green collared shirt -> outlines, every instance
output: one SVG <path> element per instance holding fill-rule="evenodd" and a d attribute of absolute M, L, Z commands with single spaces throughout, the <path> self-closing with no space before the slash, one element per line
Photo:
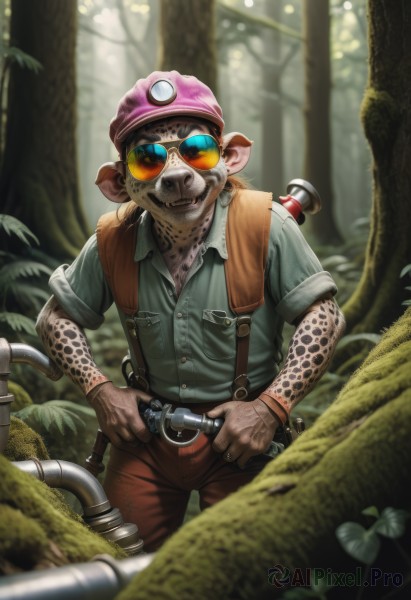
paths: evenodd
<path fill-rule="evenodd" d="M 180 296 L 176 297 L 174 283 L 152 234 L 152 219 L 149 213 L 144 213 L 140 221 L 134 259 L 139 262 L 139 310 L 134 319 L 149 372 L 151 390 L 155 394 L 173 401 L 194 402 L 222 401 L 230 398 L 235 369 L 236 345 L 236 315 L 230 310 L 225 281 L 224 262 L 228 255 L 225 236 L 228 208 L 220 198 L 217 202 L 213 222 L 208 235 L 190 270 Z M 328 293 L 336 294 L 336 286 L 329 273 L 323 270 L 317 258 L 307 243 L 294 219 L 280 204 L 273 202 L 269 246 L 265 278 L 265 302 L 252 315 L 248 371 L 251 391 L 271 382 L 278 371 L 278 365 L 281 360 L 282 334 L 284 321 L 291 323 L 314 302 Z M 50 279 L 51 290 L 67 313 L 83 327 L 94 329 L 102 324 L 105 312 L 114 301 L 104 276 L 98 254 L 96 236 L 93 234 L 71 266 L 63 265 L 54 272 Z"/>

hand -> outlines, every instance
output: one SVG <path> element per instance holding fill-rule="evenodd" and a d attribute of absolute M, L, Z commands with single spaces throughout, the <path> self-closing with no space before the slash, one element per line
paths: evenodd
<path fill-rule="evenodd" d="M 213 443 L 213 448 L 216 452 L 231 456 L 229 463 L 236 461 L 242 469 L 251 457 L 265 452 L 273 439 L 278 423 L 269 409 L 260 399 L 248 402 L 240 401 L 229 401 L 209 411 L 206 415 L 211 418 L 223 417 L 225 421 Z"/>
<path fill-rule="evenodd" d="M 148 442 L 151 438 L 151 434 L 140 416 L 138 409 L 138 405 L 140 401 L 148 403 L 154 397 L 148 393 L 130 388 L 121 388 L 117 387 L 110 382 L 106 382 L 92 389 L 87 396 L 88 401 L 94 409 L 101 429 L 109 438 L 113 444 L 118 445 L 123 442 L 134 443 L 138 440 L 141 442 Z"/>

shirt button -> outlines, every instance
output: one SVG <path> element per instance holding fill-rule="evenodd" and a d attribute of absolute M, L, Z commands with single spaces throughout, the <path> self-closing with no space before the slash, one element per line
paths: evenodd
<path fill-rule="evenodd" d="M 177 314 L 177 318 L 182 318 L 182 316 L 183 316 L 181 312 L 178 312 Z"/>
<path fill-rule="evenodd" d="M 187 359 L 184 355 L 181 359 L 181 363 L 185 363 L 187 360 Z"/>
<path fill-rule="evenodd" d="M 184 389 L 188 388 L 187 387 L 187 384 L 183 384 L 180 386 Z"/>
<path fill-rule="evenodd" d="M 225 319 L 225 325 L 228 327 L 231 323 L 229 319 Z"/>

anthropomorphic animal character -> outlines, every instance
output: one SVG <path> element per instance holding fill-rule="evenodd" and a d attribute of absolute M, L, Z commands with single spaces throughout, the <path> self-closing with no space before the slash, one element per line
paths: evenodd
<path fill-rule="evenodd" d="M 221 108 L 210 89 L 194 77 L 172 72 L 153 72 L 125 94 L 110 125 L 110 136 L 119 154 L 119 161 L 101 166 L 96 182 L 105 196 L 127 207 L 116 218 L 126 231 L 137 228 L 135 246 L 127 251 L 138 268 L 138 283 L 133 276 L 120 283 L 132 292 L 138 289 L 138 310 L 130 317 L 118 306 L 126 336 L 137 335 L 148 371 L 149 388 L 117 387 L 105 376 L 102 365 L 96 365 L 83 328 L 98 328 L 117 293 L 103 271 L 96 234 L 89 239 L 73 264 L 60 266 L 49 279 L 52 295 L 39 316 L 37 328 L 48 354 L 81 389 L 95 410 L 101 428 L 112 442 L 104 486 L 112 504 L 119 507 L 126 521 L 137 523 L 147 551 L 155 550 L 182 523 L 191 490 L 198 490 L 201 509 L 211 505 L 251 480 L 266 464 L 263 455 L 276 431 L 299 401 L 313 388 L 326 369 L 344 327 L 344 319 L 333 297 L 337 289 L 330 275 L 323 270 L 292 216 L 277 202 L 269 201 L 266 257 L 262 274 L 263 298 L 251 315 L 248 355 L 239 394 L 232 388 L 236 373 L 239 315 L 232 308 L 225 270 L 229 255 L 227 219 L 231 219 L 245 185 L 236 175 L 246 166 L 252 144 L 242 133 L 225 133 Z M 138 404 L 155 398 L 225 421 L 216 438 L 202 435 L 189 447 L 175 447 L 150 432 L 139 414 Z M 239 217 L 231 237 L 245 257 L 254 250 L 242 246 L 243 234 L 252 224 Z M 296 326 L 287 354 L 280 370 L 283 322 Z M 248 191 L 246 206 L 253 205 L 253 192 Z M 138 372 L 136 358 L 132 353 L 133 371 Z M 247 288 L 252 289 L 255 283 L 253 274 Z"/>

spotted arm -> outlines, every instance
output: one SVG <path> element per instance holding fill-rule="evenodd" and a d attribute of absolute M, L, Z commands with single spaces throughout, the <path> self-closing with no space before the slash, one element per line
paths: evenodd
<path fill-rule="evenodd" d="M 37 320 L 36 329 L 43 343 L 45 350 L 49 356 L 73 382 L 77 384 L 85 395 L 100 384 L 110 380 L 98 369 L 93 359 L 90 347 L 83 328 L 74 321 L 60 306 L 53 295 L 43 308 Z"/>
<path fill-rule="evenodd" d="M 337 343 L 345 330 L 345 320 L 334 299 L 322 299 L 312 305 L 299 321 L 290 343 L 283 368 L 268 388 L 259 397 L 270 409 L 282 425 L 286 421 L 290 412 L 315 386 L 326 370 L 330 362 Z"/>

